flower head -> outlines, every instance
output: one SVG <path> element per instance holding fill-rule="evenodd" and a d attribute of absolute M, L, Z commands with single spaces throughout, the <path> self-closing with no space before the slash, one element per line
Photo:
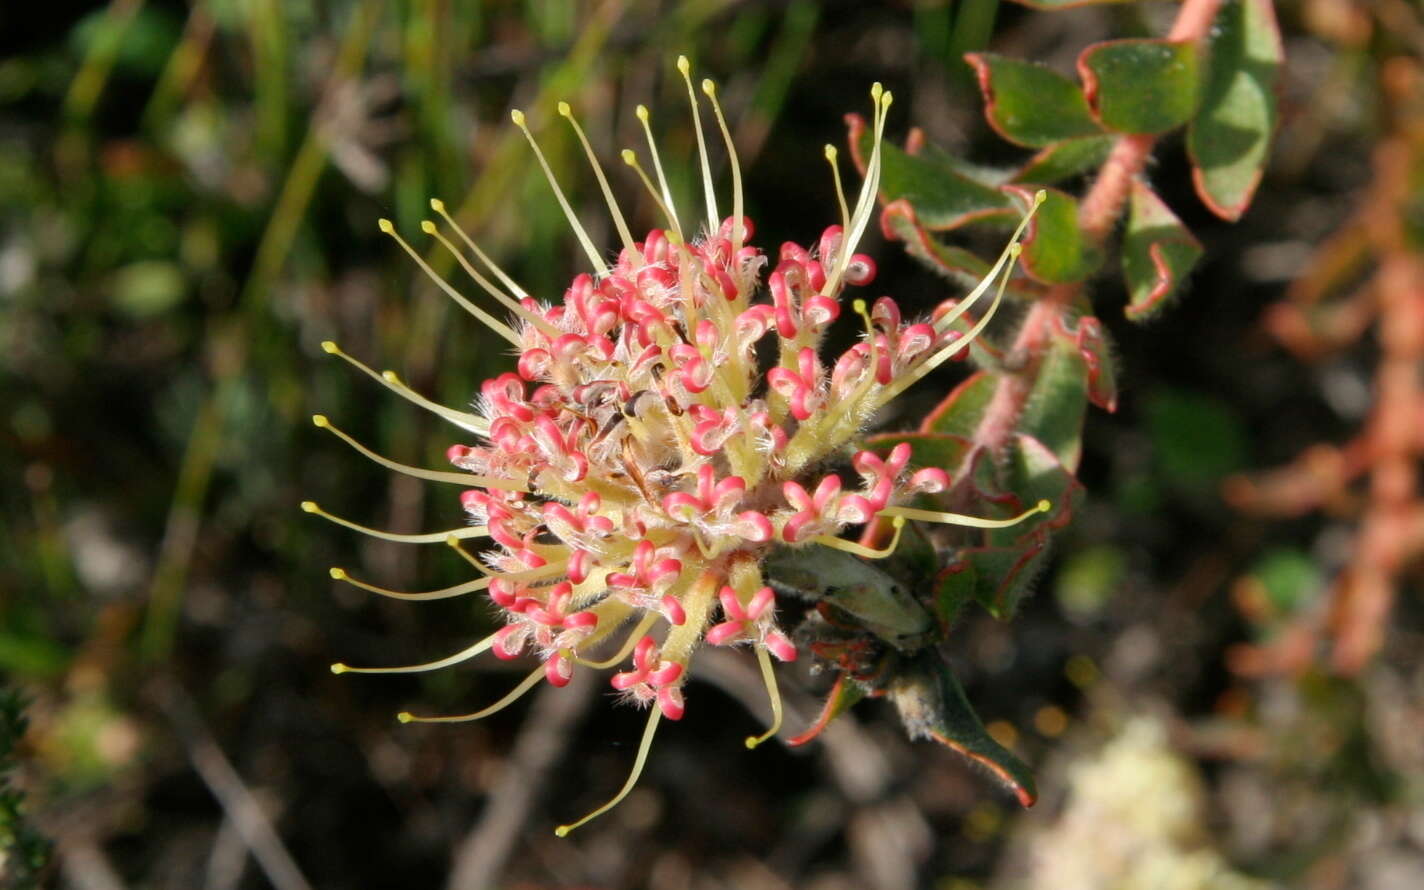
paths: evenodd
<path fill-rule="evenodd" d="M 522 112 L 513 112 L 593 268 L 575 278 L 557 303 L 541 303 L 525 292 L 461 231 L 440 201 L 430 203 L 474 260 L 427 221 L 421 226 L 452 252 L 473 281 L 511 316 L 503 322 L 440 279 L 386 220 L 380 224 L 449 295 L 511 344 L 518 355 L 512 370 L 483 383 L 473 414 L 439 406 L 410 391 L 391 371 L 377 375 L 329 343 L 325 348 L 472 435 L 448 451 L 457 473 L 408 468 L 373 454 L 318 415 L 315 421 L 387 467 L 469 487 L 461 499 L 472 524 L 447 534 L 377 536 L 413 542 L 447 541 L 469 559 L 482 576 L 448 589 L 408 595 L 385 590 L 333 569 L 333 576 L 378 593 L 408 599 L 433 599 L 485 590 L 505 626 L 463 652 L 428 664 L 397 668 L 332 668 L 338 672 L 407 672 L 441 668 L 489 650 L 502 659 L 530 654 L 541 663 L 505 700 L 474 714 L 401 720 L 449 721 L 482 718 L 542 681 L 561 687 L 579 670 L 620 667 L 611 686 L 651 713 L 634 772 L 618 797 L 560 834 L 613 806 L 633 786 L 659 719 L 681 719 L 690 664 L 698 645 L 747 646 L 757 657 L 774 704 L 774 724 L 752 746 L 777 732 L 781 710 L 770 659 L 794 660 L 797 650 L 777 619 L 776 596 L 761 566 L 771 549 L 821 544 L 872 557 L 886 554 L 839 537 L 849 529 L 890 517 L 897 529 L 908 519 L 991 526 L 1005 523 L 900 506 L 915 495 L 943 490 L 951 480 L 941 467 L 915 468 L 908 443 L 883 454 L 854 448 L 857 435 L 883 406 L 936 367 L 962 354 L 993 316 L 1017 251 L 1017 234 L 987 278 L 956 306 L 931 320 L 907 321 L 890 297 L 850 303 L 865 336 L 838 357 L 820 354 L 822 337 L 843 312 L 843 291 L 872 283 L 876 264 L 855 249 L 874 212 L 880 171 L 880 144 L 892 95 L 874 85 L 874 145 L 857 202 L 850 208 L 841 190 L 834 147 L 825 148 L 843 213 L 811 246 L 784 243 L 772 257 L 753 244 L 753 223 L 745 217 L 736 153 L 712 81 L 701 82 L 732 163 L 732 215 L 719 215 L 698 101 L 685 59 L 679 59 L 697 130 L 706 208 L 696 230 L 686 230 L 672 200 L 644 107 L 639 109 L 655 174 L 651 178 L 630 149 L 622 155 L 667 217 L 667 225 L 635 241 L 590 146 L 567 104 L 558 106 L 587 153 L 623 245 L 611 264 L 593 244 L 555 181 Z M 953 325 L 993 289 L 991 305 L 966 331 Z M 477 560 L 460 547 L 475 537 L 491 544 Z M 762 370 L 766 341 L 774 345 L 774 365 Z M 849 474 L 826 469 L 849 454 Z"/>

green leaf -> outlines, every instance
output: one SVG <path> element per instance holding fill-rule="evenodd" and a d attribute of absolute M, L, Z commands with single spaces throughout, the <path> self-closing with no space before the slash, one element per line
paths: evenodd
<path fill-rule="evenodd" d="M 1019 420 L 1018 429 L 1032 436 L 1053 451 L 1062 465 L 1071 471 L 1077 467 L 1081 456 L 1083 424 L 1087 407 L 1088 373 L 1087 366 L 1073 339 L 1056 331 L 1040 364 L 1033 389 Z"/>
<path fill-rule="evenodd" d="M 1060 284 L 1081 281 L 1095 270 L 1100 259 L 1097 251 L 1091 250 L 1084 241 L 1078 222 L 1078 204 L 1071 196 L 1055 189 L 1046 189 L 1046 199 L 1029 224 L 1022 238 L 1023 250 L 1019 261 L 1029 277 L 1044 284 Z M 1032 206 L 1035 189 L 1014 185 L 1002 186 L 1003 191 L 1016 197 L 1027 208 Z"/>
<path fill-rule="evenodd" d="M 929 230 L 944 231 L 987 219 L 1016 220 L 1017 214 L 1010 200 L 993 185 L 971 178 L 960 164 L 946 162 L 942 156 L 930 153 L 912 155 L 885 141 L 881 146 L 882 170 L 879 189 L 882 199 L 888 203 L 904 198 L 911 204 L 920 223 Z M 855 161 L 863 173 L 872 147 L 873 135 L 858 115 L 848 115 L 849 139 Z"/>
<path fill-rule="evenodd" d="M 817 737 L 830 723 L 864 697 L 869 691 L 859 683 L 848 680 L 846 674 L 838 672 L 832 687 L 817 718 L 805 732 L 786 741 L 787 745 L 793 747 L 803 745 Z"/>
<path fill-rule="evenodd" d="M 900 443 L 909 443 L 912 448 L 911 465 L 919 467 L 938 467 L 952 473 L 962 464 L 972 446 L 968 439 L 960 436 L 938 433 L 915 432 L 911 433 L 888 433 L 872 435 L 866 439 L 865 447 L 883 456 Z"/>
<path fill-rule="evenodd" d="M 1047 146 L 1037 153 L 1018 171 L 1012 175 L 1011 181 L 1016 183 L 1053 184 L 1100 167 L 1108 156 L 1114 142 L 1114 137 L 1101 135 L 1060 141 Z"/>
<path fill-rule="evenodd" d="M 1117 406 L 1116 363 L 1100 320 L 1094 317 L 1088 316 L 1079 319 L 1075 337 L 1079 353 L 1087 367 L 1088 397 L 1092 403 L 1109 412 L 1114 412 Z"/>
<path fill-rule="evenodd" d="M 1213 26 L 1202 107 L 1188 129 L 1187 148 L 1193 163 L 1193 178 L 1199 197 L 1215 213 L 1226 220 L 1237 220 L 1250 204 L 1259 183 L 1276 121 L 1276 84 L 1283 55 L 1281 39 L 1271 0 L 1235 0 L 1222 4 Z"/>
<path fill-rule="evenodd" d="M 1200 98 L 1200 65 L 1195 43 L 1159 39 L 1126 39 L 1099 43 L 1089 47 L 1079 56 L 1078 67 L 1090 108 L 1103 126 L 1113 131 L 1136 134 L 1159 134 L 1186 123 L 1197 109 Z"/>
<path fill-rule="evenodd" d="M 1130 297 L 1125 313 L 1131 320 L 1140 321 L 1153 317 L 1178 290 L 1183 280 L 1203 253 L 1201 245 L 1157 195 L 1141 181 L 1134 181 L 1130 198 L 1129 217 L 1122 249 L 1123 270 Z"/>
<path fill-rule="evenodd" d="M 973 597 L 995 618 L 1008 619 L 1030 588 L 1043 559 L 1051 533 L 1069 523 L 1083 488 L 1047 447 L 1030 436 L 1019 433 L 1009 445 L 1002 461 L 979 460 L 973 469 L 975 499 L 968 513 L 1002 519 L 1017 515 L 1040 499 L 1049 500 L 1052 509 L 1006 529 L 992 529 L 982 532 L 983 545 L 960 549 L 946 567 L 962 572 L 972 567 Z M 957 585 L 965 582 L 944 578 Z M 958 596 L 958 587 L 949 591 Z"/>
<path fill-rule="evenodd" d="M 965 249 L 943 243 L 920 224 L 912 204 L 902 198 L 885 205 L 881 217 L 882 229 L 888 238 L 904 242 L 906 251 L 938 274 L 967 288 L 977 285 L 990 271 L 991 264 Z M 1021 276 L 1016 276 L 1010 280 L 1006 292 L 1006 297 L 1032 302 L 1041 296 L 1041 286 Z"/>
<path fill-rule="evenodd" d="M 957 680 L 938 653 L 930 651 L 904 664 L 886 692 L 897 709 L 911 739 L 932 739 L 985 766 L 1012 791 L 1023 806 L 1032 806 L 1038 797 L 1031 770 L 1016 756 L 1001 745 L 988 733 Z"/>
<path fill-rule="evenodd" d="M 1034 536 L 1019 546 L 1005 547 L 981 547 L 965 549 L 950 567 L 958 571 L 968 570 L 974 581 L 972 596 L 990 615 L 999 620 L 1006 620 L 1012 617 L 1019 603 L 1028 593 L 1035 577 L 1046 541 Z"/>
<path fill-rule="evenodd" d="M 925 419 L 920 428 L 922 432 L 941 433 L 968 439 L 972 437 L 979 424 L 996 388 L 996 377 L 980 370 L 961 382 Z"/>
<path fill-rule="evenodd" d="M 1052 450 L 1034 437 L 1021 433 L 1014 438 L 1009 448 L 1002 470 L 1004 474 L 1004 491 L 1014 496 L 1008 505 L 1010 512 L 1017 512 L 1041 500 L 1049 500 L 1052 506 L 1048 512 L 1036 515 L 1011 528 L 989 530 L 989 541 L 998 544 L 1011 544 L 1022 540 L 1028 532 L 1055 530 L 1067 524 L 1083 490 L 1082 486 L 1062 464 Z"/>
<path fill-rule="evenodd" d="M 965 249 L 945 244 L 932 236 L 919 221 L 913 203 L 901 198 L 886 205 L 882 213 L 882 226 L 889 235 L 904 242 L 907 252 L 947 278 L 972 286 L 988 274 L 991 264 Z"/>
<path fill-rule="evenodd" d="M 1043 66 L 989 53 L 969 53 L 964 58 L 974 67 L 985 102 L 985 115 L 991 126 L 1008 141 L 1026 147 L 1043 147 L 1061 140 L 1099 135 L 1101 130 L 1089 110 L 1087 102 L 1079 86 L 1071 80 Z"/>
<path fill-rule="evenodd" d="M 1049 448 L 1030 435 L 1020 434 L 1014 438 L 1003 467 L 1003 491 L 1014 496 L 1005 505 L 1007 514 L 1020 511 L 1043 499 L 1052 503 L 1049 512 L 1031 517 L 1019 525 L 1006 529 L 989 530 L 985 537 L 990 545 L 985 552 L 986 559 L 997 550 L 1014 552 L 1018 557 L 1001 572 L 988 576 L 999 581 L 995 592 L 993 613 L 1000 616 L 1012 615 L 1032 584 L 1046 551 L 1049 535 L 1069 522 L 1083 491 L 1082 486 L 1061 463 Z"/>
<path fill-rule="evenodd" d="M 978 586 L 977 572 L 973 561 L 963 560 L 945 567 L 936 574 L 932 592 L 933 596 L 931 605 L 934 616 L 940 625 L 942 635 L 946 635 L 966 603 L 975 597 Z"/>
<path fill-rule="evenodd" d="M 812 544 L 802 547 L 775 549 L 767 558 L 765 564 L 767 575 L 778 590 L 816 602 L 829 604 L 852 618 L 854 623 L 899 650 L 912 651 L 926 645 L 935 627 L 932 617 L 904 586 L 871 563 L 843 551 Z"/>

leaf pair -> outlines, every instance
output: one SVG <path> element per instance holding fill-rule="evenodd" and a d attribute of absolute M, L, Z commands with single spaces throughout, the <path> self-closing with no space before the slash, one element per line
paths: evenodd
<path fill-rule="evenodd" d="M 1052 174 L 1054 165 L 1077 171 L 1091 168 L 1068 161 L 1100 153 L 1107 134 L 1161 135 L 1186 124 L 1195 185 L 1202 201 L 1223 219 L 1234 220 L 1245 211 L 1259 183 L 1276 120 L 1275 81 L 1284 54 L 1271 0 L 1227 0 L 1218 11 L 1207 45 L 1167 39 L 1122 39 L 1092 44 L 1081 53 L 1076 65 L 1082 86 L 1045 67 L 992 54 L 971 54 L 966 57 L 977 73 L 989 123 L 1006 141 L 1041 150 L 1035 165 Z M 1058 9 L 1075 3 L 1034 4 Z"/>
<path fill-rule="evenodd" d="M 1195 186 L 1200 199 L 1217 215 L 1233 221 L 1246 210 L 1259 184 L 1276 118 L 1274 86 L 1282 56 L 1280 37 L 1270 0 L 1228 0 L 1220 7 L 1206 44 L 1165 39 L 1127 39 L 1095 43 L 1080 54 L 1077 65 L 1080 83 L 1042 66 L 989 53 L 965 56 L 976 71 L 988 122 L 1006 140 L 1038 152 L 1017 170 L 988 170 L 913 141 L 914 151 L 885 148 L 881 190 L 887 205 L 882 223 L 888 237 L 903 240 L 912 254 L 945 275 L 962 281 L 980 274 L 989 265 L 963 249 L 946 246 L 931 234 L 978 224 L 1002 224 L 1011 221 L 1037 186 L 1057 184 L 1105 165 L 1120 139 L 1150 140 L 1184 126 Z M 1125 314 L 1138 321 L 1152 317 L 1180 287 L 1203 251 L 1195 238 L 1144 180 L 1132 182 L 1121 261 L 1130 299 Z M 1050 287 L 1082 283 L 1102 265 L 1102 250 L 1083 235 L 1078 203 L 1066 193 L 1053 189 L 1025 236 L 1020 275 L 1010 285 L 1010 295 L 1031 300 Z M 869 138 L 862 121 L 852 116 L 850 141 L 858 159 Z M 1029 5 L 1058 9 L 1077 4 L 1052 2 Z"/>

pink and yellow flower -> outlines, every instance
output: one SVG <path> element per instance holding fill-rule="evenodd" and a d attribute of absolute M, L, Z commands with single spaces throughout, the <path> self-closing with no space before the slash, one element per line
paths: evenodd
<path fill-rule="evenodd" d="M 540 664 L 502 701 L 470 715 L 400 718 L 404 721 L 470 721 L 494 712 L 542 681 L 562 687 L 576 671 L 624 667 L 610 682 L 627 700 L 650 710 L 634 772 L 614 800 L 559 831 L 561 835 L 615 805 L 633 786 L 659 722 L 683 717 L 689 671 L 699 645 L 747 646 L 759 661 L 776 715 L 767 733 L 747 741 L 752 747 L 777 733 L 782 715 L 771 660 L 793 661 L 797 650 L 778 618 L 776 595 L 761 567 L 772 548 L 823 545 L 870 558 L 887 554 L 841 537 L 848 530 L 888 518 L 897 532 L 907 519 L 992 527 L 1009 523 L 902 506 L 917 495 L 943 491 L 952 481 L 942 467 L 915 467 L 908 443 L 883 456 L 857 447 L 859 434 L 886 404 L 942 363 L 962 355 L 995 314 L 1018 249 L 1018 232 L 987 277 L 957 304 L 927 320 L 906 321 L 892 298 L 850 302 L 864 338 L 838 356 L 822 358 L 822 338 L 843 313 L 843 292 L 873 283 L 876 264 L 855 250 L 875 211 L 883 131 L 893 96 L 874 85 L 873 149 L 853 208 L 841 190 L 835 148 L 826 147 L 842 217 L 808 247 L 786 242 L 772 257 L 753 244 L 753 223 L 745 217 L 737 157 L 712 81 L 701 82 L 732 165 L 732 214 L 722 217 L 712 181 L 701 111 L 685 59 L 679 59 L 698 139 L 706 211 L 690 230 L 674 205 L 644 108 L 638 107 L 654 172 L 650 178 L 632 150 L 622 154 L 665 216 L 667 225 L 635 240 L 592 149 L 566 103 L 558 106 L 587 153 L 622 244 L 614 262 L 605 262 L 560 190 L 521 112 L 513 112 L 590 262 L 555 304 L 541 302 L 520 288 L 458 227 L 439 200 L 430 204 L 465 249 L 456 246 L 429 220 L 421 227 L 452 252 L 474 283 L 509 315 L 502 321 L 441 280 L 385 219 L 380 224 L 454 300 L 509 343 L 517 355 L 514 369 L 484 383 L 472 413 L 440 406 L 411 391 L 391 372 L 375 373 L 328 342 L 324 348 L 468 433 L 467 442 L 448 449 L 455 472 L 409 468 L 374 454 L 318 415 L 314 421 L 390 469 L 469 487 L 460 498 L 471 524 L 451 532 L 402 536 L 364 529 L 306 502 L 303 508 L 388 540 L 449 543 L 469 559 L 481 576 L 451 588 L 421 593 L 390 592 L 333 569 L 332 576 L 384 595 L 421 601 L 486 591 L 504 626 L 456 655 L 423 665 L 392 668 L 332 667 L 335 672 L 393 673 L 435 670 L 489 651 L 499 658 L 534 657 Z M 976 322 L 955 327 L 992 290 L 993 297 Z M 475 537 L 491 543 L 476 559 L 460 547 Z M 772 367 L 761 367 L 767 339 L 775 346 Z"/>

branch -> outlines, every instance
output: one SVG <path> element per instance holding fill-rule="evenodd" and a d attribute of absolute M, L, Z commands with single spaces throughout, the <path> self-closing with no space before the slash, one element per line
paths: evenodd
<path fill-rule="evenodd" d="M 485 890 L 499 885 L 499 878 L 526 824 L 533 804 L 540 798 L 552 771 L 572 739 L 574 728 L 584 715 L 593 699 L 597 681 L 592 671 L 578 671 L 569 685 L 563 688 L 546 687 L 536 697 L 513 745 L 514 754 L 495 787 L 479 820 L 457 847 L 450 875 L 446 885 L 447 890 Z"/>
<path fill-rule="evenodd" d="M 172 679 L 160 680 L 157 698 L 184 744 L 194 769 L 224 810 L 227 817 L 239 833 L 269 881 L 278 890 L 313 890 L 253 794 L 208 731 L 190 697 Z"/>

